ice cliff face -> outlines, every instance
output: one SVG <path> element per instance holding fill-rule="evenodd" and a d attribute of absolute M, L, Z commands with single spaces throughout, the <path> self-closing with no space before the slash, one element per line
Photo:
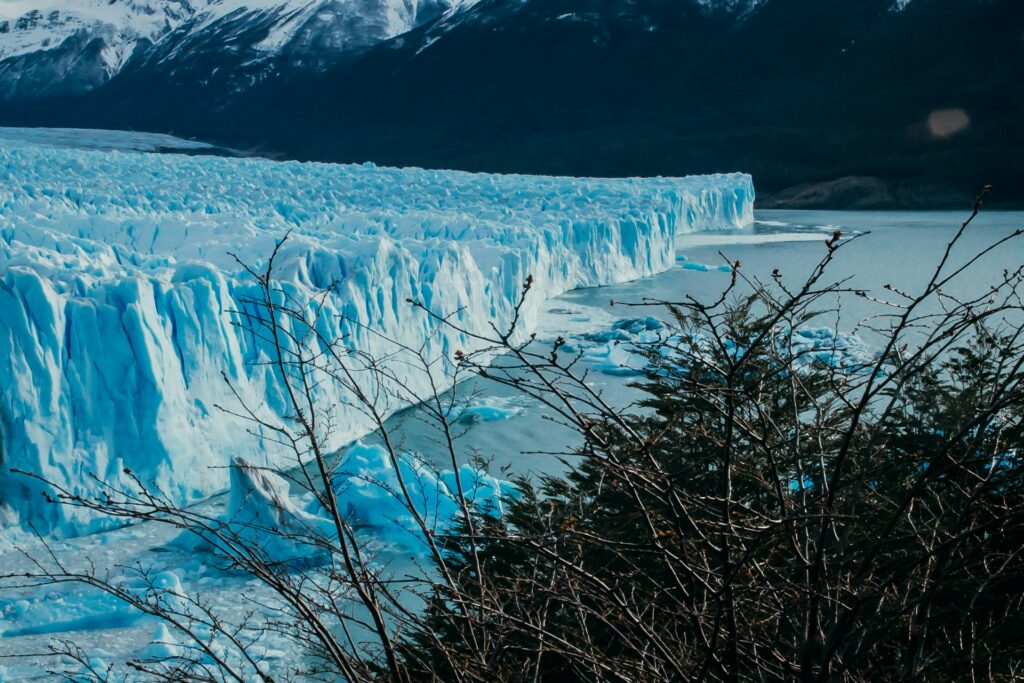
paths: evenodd
<path fill-rule="evenodd" d="M 753 189 L 749 175 L 640 180 L 566 179 L 215 158 L 62 149 L 0 139 L 0 519 L 8 526 L 32 524 L 54 534 L 73 534 L 96 528 L 96 521 L 42 503 L 43 486 L 10 470 L 30 471 L 87 495 L 92 475 L 115 480 L 126 466 L 183 504 L 228 487 L 227 465 L 238 456 L 258 465 L 282 458 L 272 442 L 244 435 L 245 424 L 214 408 L 238 406 L 221 375 L 227 376 L 247 403 L 274 421 L 287 413 L 279 380 L 264 366 L 268 345 L 236 326 L 256 286 L 229 254 L 259 266 L 286 231 L 293 231 L 276 271 L 280 286 L 301 300 L 334 285 L 324 304 L 324 333 L 369 354 L 391 353 L 390 339 L 442 358 L 473 343 L 410 307 L 406 299 L 420 300 L 436 314 L 454 313 L 470 331 L 508 324 L 527 275 L 536 281 L 523 315 L 523 332 L 533 327 L 544 299 L 577 287 L 608 284 L 651 275 L 672 266 L 676 233 L 738 226 L 752 220 Z M 319 388 L 318 403 L 339 406 L 330 446 L 340 446 L 368 431 L 368 423 L 335 385 Z M 401 379 L 412 392 L 425 390 L 426 377 L 412 372 Z"/>

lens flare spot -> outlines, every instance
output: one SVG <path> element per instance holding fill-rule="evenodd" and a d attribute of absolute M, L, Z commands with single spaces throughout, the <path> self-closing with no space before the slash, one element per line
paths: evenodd
<path fill-rule="evenodd" d="M 926 124 L 929 132 L 933 137 L 943 139 L 948 138 L 966 129 L 970 124 L 970 117 L 962 108 L 949 108 L 932 111 L 929 115 Z"/>

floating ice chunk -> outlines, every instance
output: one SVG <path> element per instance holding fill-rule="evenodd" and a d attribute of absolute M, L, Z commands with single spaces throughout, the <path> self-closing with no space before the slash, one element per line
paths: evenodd
<path fill-rule="evenodd" d="M 627 377 L 642 375 L 647 363 L 636 352 L 636 348 L 631 344 L 618 341 L 611 341 L 589 348 L 583 352 L 582 359 L 592 366 L 594 370 L 607 375 Z"/>
<path fill-rule="evenodd" d="M 660 330 L 664 328 L 664 323 L 653 315 L 641 318 L 619 320 L 614 323 L 610 329 L 587 333 L 580 335 L 580 339 L 585 341 L 602 343 L 618 341 L 633 341 L 641 333 Z"/>
<path fill-rule="evenodd" d="M 609 375 L 628 377 L 643 375 L 654 370 L 651 363 L 650 352 L 655 351 L 662 357 L 656 360 L 671 363 L 671 356 L 683 341 L 673 330 L 656 317 L 619 320 L 607 330 L 580 335 L 564 345 L 562 351 L 579 354 L 592 370 Z M 857 335 L 837 332 L 828 327 L 803 327 L 793 330 L 780 330 L 773 341 L 780 352 L 790 354 L 796 367 L 804 369 L 822 365 L 845 370 L 855 371 L 870 365 L 877 357 L 876 352 Z M 737 356 L 746 351 L 731 340 L 725 340 L 726 347 Z"/>
<path fill-rule="evenodd" d="M 499 517 L 504 515 L 507 502 L 514 499 L 518 496 L 518 491 L 512 482 L 501 480 L 468 465 L 462 465 L 459 469 L 457 480 L 456 472 L 451 470 L 443 470 L 440 476 L 450 496 L 457 499 L 460 481 L 467 502 L 474 505 L 484 513 Z M 451 520 L 447 523 L 450 527 L 455 520 Z"/>
<path fill-rule="evenodd" d="M 732 273 L 732 267 L 727 264 L 710 265 L 694 262 L 687 262 L 680 264 L 682 269 L 703 272 L 719 272 Z"/>
<path fill-rule="evenodd" d="M 492 396 L 479 399 L 470 405 L 456 406 L 450 418 L 462 425 L 472 425 L 483 422 L 491 422 L 511 419 L 522 413 L 524 409 L 524 401 L 517 397 L 496 397 Z"/>
<path fill-rule="evenodd" d="M 842 333 L 838 334 L 831 328 L 820 327 L 816 328 L 798 328 L 787 334 L 779 335 L 778 343 L 784 347 L 788 345 L 791 353 L 797 358 L 798 363 L 806 365 L 817 363 L 843 369 L 856 370 L 870 365 L 877 357 L 877 353 L 857 335 Z"/>
<path fill-rule="evenodd" d="M 509 419 L 519 413 L 522 409 L 514 408 L 502 408 L 497 406 L 487 405 L 477 405 L 469 407 L 459 415 L 458 422 L 465 424 L 475 424 L 479 422 L 489 422 Z"/>
<path fill-rule="evenodd" d="M 646 332 L 661 330 L 665 328 L 665 323 L 655 316 L 648 316 L 639 318 L 619 320 L 613 326 L 614 330 L 624 331 L 633 336 L 639 335 Z"/>
<path fill-rule="evenodd" d="M 76 674 L 72 674 L 67 678 L 68 683 L 95 683 L 98 675 L 105 675 L 112 670 L 113 655 L 102 648 L 96 648 L 85 651 L 81 670 Z"/>
<path fill-rule="evenodd" d="M 328 518 L 308 513 L 297 504 L 291 494 L 289 483 L 281 476 L 268 468 L 255 466 L 242 458 L 236 458 L 231 469 L 231 485 L 228 508 L 221 522 L 206 529 L 183 532 L 174 543 L 180 546 L 202 550 L 224 550 L 237 539 L 265 553 L 265 557 L 275 562 L 325 559 L 314 541 L 336 535 L 333 525 Z"/>
<path fill-rule="evenodd" d="M 567 343 L 563 349 L 575 354 L 578 347 L 582 352 L 581 358 L 590 365 L 591 369 L 606 375 L 629 377 L 642 375 L 648 363 L 640 352 L 640 346 L 654 344 L 665 336 L 666 324 L 654 315 L 638 318 L 622 319 L 613 323 L 610 329 L 581 335 L 572 343 Z"/>
<path fill-rule="evenodd" d="M 407 503 L 403 490 L 407 492 L 413 508 L 431 532 L 444 533 L 464 517 L 458 497 L 458 481 L 452 470 L 436 471 L 412 454 L 400 456 L 397 470 L 384 447 L 358 444 L 349 448 L 344 455 L 336 483 L 338 503 L 345 515 L 356 523 L 372 528 L 378 537 L 411 549 L 423 549 L 423 538 L 419 523 Z M 501 515 L 506 501 L 516 493 L 513 486 L 464 464 L 458 474 L 467 502 L 482 511 Z"/>
<path fill-rule="evenodd" d="M 158 661 L 164 661 L 181 657 L 185 650 L 165 624 L 159 624 L 156 628 L 148 646 L 141 652 L 140 656 L 143 660 Z"/>
<path fill-rule="evenodd" d="M 814 481 L 809 477 L 805 475 L 803 479 L 794 479 L 789 481 L 789 490 L 794 493 L 797 493 L 810 490 L 814 488 Z"/>
<path fill-rule="evenodd" d="M 464 517 L 458 495 L 459 482 L 454 471 L 431 468 L 414 454 L 400 454 L 397 469 L 385 447 L 358 443 L 345 450 L 333 475 L 336 500 L 341 516 L 356 527 L 373 530 L 375 538 L 415 551 L 424 551 L 423 534 L 417 514 L 431 533 L 444 533 Z M 320 543 L 337 539 L 336 528 L 322 502 L 314 496 L 293 497 L 287 481 L 274 472 L 237 461 L 232 470 L 232 487 L 228 509 L 219 524 L 213 525 L 213 532 L 185 532 L 177 539 L 176 544 L 202 551 L 224 549 L 222 532 L 241 539 L 264 552 L 267 559 L 278 563 L 327 561 L 328 557 Z M 501 515 L 508 500 L 515 495 L 515 486 L 464 464 L 458 474 L 467 503 L 486 514 Z M 167 593 L 172 596 L 181 591 L 172 584 L 178 579 L 172 575 Z"/>

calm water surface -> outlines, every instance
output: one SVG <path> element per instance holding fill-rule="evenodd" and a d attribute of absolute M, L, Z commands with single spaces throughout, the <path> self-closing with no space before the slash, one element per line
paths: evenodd
<path fill-rule="evenodd" d="M 799 286 L 827 251 L 823 242 L 837 230 L 856 239 L 840 249 L 826 279 L 835 281 L 850 277 L 849 286 L 885 296 L 884 285 L 889 284 L 908 292 L 925 287 L 948 244 L 970 212 L 891 212 L 757 211 L 755 224 L 745 230 L 716 233 L 698 233 L 682 237 L 679 245 L 680 265 L 658 276 L 620 285 L 573 291 L 553 302 L 544 327 L 557 333 L 573 325 L 605 326 L 617 319 L 663 314 L 664 308 L 655 306 L 637 308 L 611 305 L 611 301 L 680 300 L 688 295 L 707 302 L 716 300 L 731 280 L 730 273 L 715 270 L 716 266 L 739 260 L 745 276 L 769 281 L 772 270 L 778 267 L 787 285 Z M 552 471 L 561 465 L 539 452 L 566 450 L 576 443 L 575 433 L 555 425 L 541 405 L 528 404 L 520 414 L 509 420 L 483 423 L 469 430 L 461 441 L 462 448 L 522 471 Z M 1024 212 L 992 212 L 979 214 L 951 255 L 951 264 L 960 263 L 1024 225 Z M 983 258 L 950 288 L 960 296 L 983 293 L 1005 269 L 1015 269 L 1024 264 L 1024 237 L 1020 237 Z M 848 331 L 865 318 L 878 315 L 883 308 L 857 297 L 844 297 L 841 311 L 823 316 L 816 324 Z M 432 445 L 431 431 L 412 419 L 416 409 L 395 417 L 393 423 L 408 444 L 442 462 L 444 457 Z M 621 406 L 637 397 L 625 386 L 631 379 L 594 374 L 591 381 Z M 488 381 L 472 380 L 459 387 L 464 393 L 479 392 L 481 400 L 508 400 L 509 391 Z M 694 268 L 709 266 L 709 271 Z"/>

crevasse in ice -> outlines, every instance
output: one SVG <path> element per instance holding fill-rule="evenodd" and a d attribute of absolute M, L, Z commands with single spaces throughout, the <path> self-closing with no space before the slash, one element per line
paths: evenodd
<path fill-rule="evenodd" d="M 270 440 L 245 435 L 245 424 L 214 406 L 237 406 L 223 375 L 260 415 L 278 422 L 287 411 L 279 380 L 266 365 L 268 346 L 235 324 L 256 284 L 234 259 L 260 267 L 282 236 L 291 231 L 275 272 L 278 285 L 300 300 L 333 286 L 324 303 L 323 332 L 371 355 L 392 353 L 394 340 L 440 359 L 475 342 L 406 303 L 412 298 L 439 315 L 454 314 L 465 330 L 485 332 L 508 325 L 528 274 L 535 279 L 518 328 L 523 335 L 533 329 L 544 300 L 576 287 L 604 285 L 648 276 L 672 267 L 677 233 L 736 227 L 752 221 L 753 186 L 749 176 L 740 174 L 658 179 L 571 179 L 52 148 L 6 139 L 0 147 L 0 527 L 32 526 L 58 536 L 100 529 L 102 520 L 42 502 L 45 485 L 11 470 L 30 471 L 85 495 L 94 489 L 89 475 L 116 480 L 125 467 L 183 504 L 228 487 L 228 465 L 238 456 L 256 464 L 281 464 L 282 453 Z M 317 404 L 336 407 L 328 446 L 339 447 L 366 433 L 370 425 L 335 384 L 317 387 Z M 399 378 L 410 394 L 426 389 L 426 376 L 413 372 Z"/>

